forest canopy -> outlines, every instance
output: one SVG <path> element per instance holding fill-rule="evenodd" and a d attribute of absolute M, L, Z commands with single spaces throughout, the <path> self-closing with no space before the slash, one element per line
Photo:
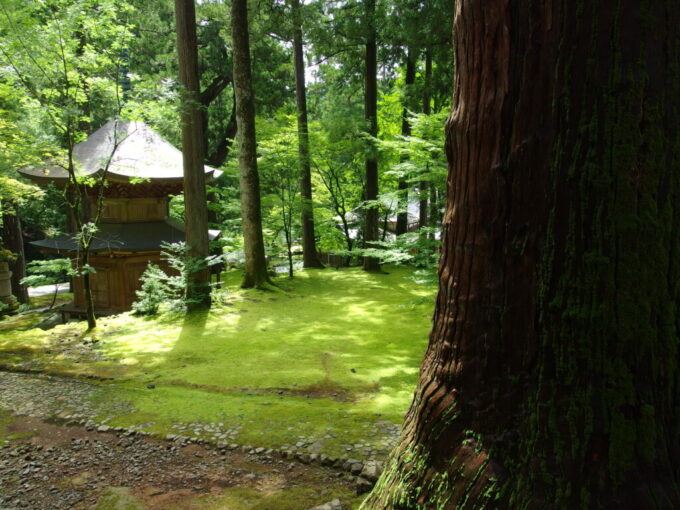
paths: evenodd
<path fill-rule="evenodd" d="M 360 2 L 313 1 L 303 2 L 249 2 L 250 49 L 261 191 L 262 228 L 267 257 L 283 267 L 302 263 L 302 210 L 309 207 L 314 220 L 314 243 L 319 254 L 336 254 L 356 264 L 366 248 L 379 251 L 383 260 L 410 257 L 408 245 L 436 236 L 443 206 L 445 165 L 443 149 L 443 122 L 450 106 L 451 61 L 450 24 L 438 22 L 452 17 L 450 2 L 378 2 L 369 14 Z M 54 162 L 66 168 L 69 150 L 111 118 L 144 122 L 177 147 L 181 147 L 182 86 L 179 81 L 173 1 L 71 0 L 32 1 L 4 0 L 0 1 L 0 107 L 2 121 L 0 173 L 7 179 L 18 179 L 17 169 Z M 203 1 L 196 4 L 196 29 L 205 163 L 224 170 L 219 180 L 208 184 L 209 227 L 222 231 L 221 243 L 234 260 L 243 249 L 239 203 L 238 152 L 233 65 L 234 56 L 229 5 L 221 1 Z M 17 203 L 24 228 L 35 239 L 69 230 L 69 221 L 58 190 L 33 191 L 18 186 L 0 189 L 2 203 Z M 312 200 L 301 197 L 298 111 L 294 57 L 295 44 L 301 45 L 307 112 L 307 148 Z M 375 131 L 366 122 L 364 85 L 371 71 L 377 83 Z M 366 196 L 366 154 L 376 154 L 378 195 Z M 366 247 L 364 215 L 376 213 L 379 235 Z M 376 65 L 373 71 L 365 66 L 366 41 L 371 33 L 376 43 Z M 171 215 L 181 219 L 185 211 L 182 194 L 172 201 Z M 406 236 L 398 242 L 395 235 L 422 230 L 421 235 Z M 420 261 L 431 266 L 429 255 Z M 37 194 L 38 200 L 24 200 Z"/>

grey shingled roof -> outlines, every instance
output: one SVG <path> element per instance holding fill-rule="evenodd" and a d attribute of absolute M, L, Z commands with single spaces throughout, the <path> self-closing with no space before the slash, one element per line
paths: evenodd
<path fill-rule="evenodd" d="M 113 154 L 107 173 L 110 177 L 117 177 L 126 180 L 133 178 L 149 179 L 153 181 L 181 181 L 183 177 L 183 159 L 182 152 L 160 136 L 144 123 L 139 121 L 130 121 L 110 120 L 87 138 L 74 147 L 74 154 L 77 165 L 77 174 L 83 176 L 92 175 L 103 170 L 109 157 Z M 19 172 L 36 181 L 61 181 L 68 177 L 67 170 L 57 166 L 24 168 Z M 205 165 L 206 176 L 208 180 L 219 176 L 222 172 Z M 114 153 L 114 147 L 117 142 L 118 146 Z"/>
<path fill-rule="evenodd" d="M 185 240 L 184 227 L 181 223 L 170 220 L 162 221 L 131 223 L 103 223 L 99 225 L 99 230 L 96 234 L 91 246 L 91 252 L 106 251 L 149 251 L 158 250 L 163 242 L 173 243 Z M 79 250 L 79 244 L 74 238 L 72 234 L 63 234 L 53 238 L 31 242 L 31 244 L 44 249 L 54 250 L 60 252 L 74 252 Z M 219 236 L 220 230 L 209 230 L 209 237 L 212 241 Z"/>

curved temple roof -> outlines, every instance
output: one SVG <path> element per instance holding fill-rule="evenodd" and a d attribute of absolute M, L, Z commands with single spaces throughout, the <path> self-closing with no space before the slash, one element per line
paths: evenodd
<path fill-rule="evenodd" d="M 183 181 L 183 156 L 181 151 L 176 148 L 141 121 L 130 121 L 110 120 L 87 138 L 74 147 L 74 154 L 77 165 L 76 173 L 80 176 L 94 175 L 104 170 L 109 159 L 111 158 L 106 177 L 116 180 L 144 179 L 167 182 Z M 68 177 L 67 170 L 58 166 L 23 168 L 20 173 L 37 182 L 56 182 L 65 181 Z M 222 172 L 206 165 L 205 172 L 207 180 L 218 177 Z"/>

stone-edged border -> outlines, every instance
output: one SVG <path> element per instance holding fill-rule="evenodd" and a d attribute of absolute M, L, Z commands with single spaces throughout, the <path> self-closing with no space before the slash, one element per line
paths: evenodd
<path fill-rule="evenodd" d="M 323 454 L 307 453 L 303 451 L 297 451 L 241 445 L 235 443 L 217 442 L 204 439 L 173 434 L 161 435 L 131 427 L 113 426 L 98 424 L 90 419 L 86 419 L 78 417 L 64 418 L 56 416 L 46 417 L 27 415 L 31 417 L 41 419 L 48 423 L 65 426 L 82 426 L 88 431 L 102 433 L 116 433 L 123 437 L 137 436 L 175 443 L 176 446 L 186 446 L 194 444 L 223 451 L 239 451 L 246 454 L 265 458 L 273 456 L 288 460 L 299 462 L 306 465 L 315 464 L 346 473 L 353 478 L 357 495 L 369 492 L 373 487 L 382 472 L 384 465 L 382 461 L 370 460 L 364 461 L 356 459 L 341 457 L 331 457 Z M 313 508 L 320 510 L 335 510 L 336 506 L 329 506 L 331 502 Z"/>

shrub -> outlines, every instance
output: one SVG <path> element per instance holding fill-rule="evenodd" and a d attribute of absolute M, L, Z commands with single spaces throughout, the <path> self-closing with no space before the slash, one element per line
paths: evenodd
<path fill-rule="evenodd" d="M 56 258 L 52 259 L 40 260 L 33 261 L 28 263 L 26 268 L 28 275 L 21 280 L 21 284 L 30 287 L 34 287 L 48 285 L 54 285 L 54 292 L 51 304 L 50 309 L 54 306 L 58 292 L 59 287 L 59 283 L 67 281 L 69 276 L 73 276 L 74 272 L 69 258 Z"/>
<path fill-rule="evenodd" d="M 5 249 L 1 249 L 0 252 L 0 262 L 6 262 L 11 263 L 16 261 L 17 259 L 17 254 L 14 253 L 9 250 Z"/>
<path fill-rule="evenodd" d="M 161 304 L 167 300 L 171 293 L 167 282 L 168 276 L 158 265 L 150 264 L 140 278 L 142 284 L 141 289 L 136 292 L 138 300 L 133 303 L 132 307 L 133 313 L 140 315 L 152 315 L 158 313 Z"/>
<path fill-rule="evenodd" d="M 142 315 L 151 315 L 157 313 L 162 303 L 167 303 L 172 310 L 183 310 L 189 305 L 198 301 L 188 297 L 195 295 L 194 283 L 191 275 L 204 269 L 209 265 L 220 262 L 222 258 L 213 256 L 203 259 L 195 257 L 190 254 L 190 247 L 183 242 L 177 243 L 163 243 L 161 256 L 171 270 L 167 273 L 157 265 L 150 264 L 141 277 L 142 285 L 141 289 L 137 291 L 138 300 L 134 302 L 132 306 L 134 313 Z"/>

